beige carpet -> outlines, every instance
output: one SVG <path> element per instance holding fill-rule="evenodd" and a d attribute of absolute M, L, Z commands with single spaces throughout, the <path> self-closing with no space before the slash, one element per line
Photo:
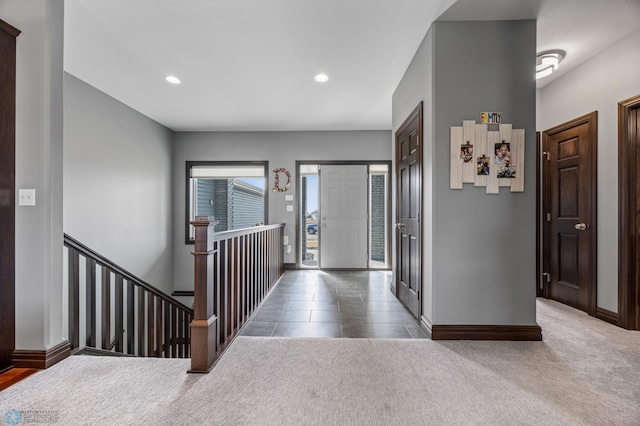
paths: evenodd
<path fill-rule="evenodd" d="M 301 339 L 242 337 L 237 339 L 209 375 L 187 375 L 189 360 L 136 359 L 75 356 L 48 370 L 36 374 L 0 393 L 0 424 L 10 410 L 18 410 L 28 416 L 43 413 L 40 418 L 64 424 L 127 425 L 235 425 L 625 425 L 640 425 L 640 332 L 625 331 L 553 302 L 538 301 L 538 318 L 543 330 L 544 342 L 434 342 L 429 340 Z"/>

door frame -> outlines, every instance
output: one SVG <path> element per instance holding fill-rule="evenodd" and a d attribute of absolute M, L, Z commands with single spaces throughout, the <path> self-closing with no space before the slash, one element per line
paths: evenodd
<path fill-rule="evenodd" d="M 640 178 L 637 173 L 639 167 L 636 141 L 639 136 L 631 126 L 632 122 L 631 113 L 636 109 L 640 110 L 640 95 L 618 102 L 618 213 L 619 217 L 618 236 L 619 253 L 618 258 L 618 312 L 617 325 L 630 330 L 640 330 L 640 277 L 636 276 L 638 256 L 640 248 L 638 241 L 640 224 L 636 223 L 636 211 L 639 206 L 636 197 L 637 183 Z"/>
<path fill-rule="evenodd" d="M 591 221 L 590 226 L 592 233 L 592 237 L 590 249 L 590 274 L 591 278 L 587 285 L 589 293 L 589 299 L 587 313 L 592 316 L 596 316 L 606 320 L 608 310 L 597 316 L 597 215 L 597 111 L 595 111 L 561 124 L 542 132 L 543 155 L 549 151 L 549 140 L 551 136 L 582 124 L 589 124 L 589 130 L 588 142 L 591 153 L 590 175 L 591 179 Z M 543 266 L 545 271 L 549 271 L 549 260 L 550 242 L 548 222 L 544 218 L 544 213 L 551 201 L 549 191 L 548 179 L 549 170 L 544 160 L 542 179 L 542 202 L 541 211 L 543 219 L 542 234 Z M 541 276 L 543 287 L 542 293 L 545 298 L 550 298 L 550 289 L 545 279 Z"/>
<path fill-rule="evenodd" d="M 15 293 L 15 262 L 16 252 L 15 248 L 16 218 L 15 160 L 16 142 L 16 77 L 17 37 L 22 32 L 0 18 L 0 51 L 3 55 L 3 62 L 0 66 L 0 72 L 3 82 L 0 93 L 0 150 L 3 154 L 0 158 L 0 177 L 5 183 L 4 188 L 0 188 L 0 228 L 3 233 L 3 240 L 0 244 L 0 324 L 0 373 L 11 368 L 14 364 L 15 344 L 15 314 L 16 310 Z"/>
<path fill-rule="evenodd" d="M 300 185 L 301 181 L 300 170 L 300 165 L 308 164 L 321 166 L 326 165 L 364 165 L 368 166 L 372 164 L 387 164 L 389 177 L 386 191 L 387 202 L 386 211 L 386 226 L 388 231 L 386 241 L 386 247 L 385 254 L 387 261 L 387 268 L 369 268 L 370 259 L 368 259 L 367 270 L 380 271 L 392 269 L 392 251 L 391 247 L 392 241 L 392 222 L 391 212 L 392 196 L 391 188 L 393 183 L 392 170 L 392 160 L 381 160 L 377 161 L 371 160 L 296 160 L 295 171 L 295 182 L 296 194 L 294 198 L 296 201 L 296 223 L 295 244 L 296 254 L 295 269 L 322 270 L 319 259 L 317 268 L 308 267 L 302 268 L 300 256 L 301 248 L 301 223 L 300 218 L 301 214 Z M 368 235 L 367 250 L 370 251 L 369 232 L 369 224 L 367 228 Z M 367 195 L 367 211 L 369 211 L 370 205 L 369 195 Z"/>
<path fill-rule="evenodd" d="M 394 219 L 397 221 L 400 214 L 399 189 L 399 174 L 398 158 L 400 158 L 399 147 L 399 136 L 411 123 L 418 116 L 418 137 L 419 139 L 417 156 L 420 160 L 420 178 L 418 184 L 419 186 L 417 192 L 420 198 L 419 242 L 418 244 L 419 254 L 418 258 L 419 262 L 418 269 L 419 273 L 418 308 L 417 320 L 421 321 L 423 310 L 423 256 L 423 251 L 424 247 L 423 240 L 423 181 L 424 177 L 423 170 L 424 156 L 423 158 L 424 132 L 423 101 L 420 101 L 414 109 L 408 116 L 394 134 L 394 160 L 395 164 L 393 176 L 395 180 L 395 214 Z M 392 282 L 391 292 L 399 299 L 400 297 L 399 293 L 400 269 L 396 257 L 400 251 L 399 246 L 400 243 L 395 226 L 393 232 L 395 243 L 395 249 L 393 261 Z"/>

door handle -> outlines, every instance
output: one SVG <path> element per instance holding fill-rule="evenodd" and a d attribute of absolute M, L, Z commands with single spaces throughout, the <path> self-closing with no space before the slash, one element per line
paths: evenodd
<path fill-rule="evenodd" d="M 395 227 L 399 229 L 400 228 L 406 227 L 405 226 L 405 224 L 403 223 L 397 223 L 396 222 Z"/>
<path fill-rule="evenodd" d="M 587 225 L 584 223 L 579 223 L 575 224 L 575 230 L 585 231 L 587 229 Z"/>

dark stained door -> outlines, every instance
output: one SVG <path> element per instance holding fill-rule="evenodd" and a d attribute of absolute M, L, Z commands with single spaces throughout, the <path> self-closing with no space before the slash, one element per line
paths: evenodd
<path fill-rule="evenodd" d="M 617 325 L 632 330 L 640 330 L 640 94 L 618 104 L 619 135 L 618 154 L 618 196 L 619 230 L 618 239 L 619 243 L 618 262 L 619 279 L 618 284 L 618 318 Z"/>
<path fill-rule="evenodd" d="M 589 313 L 595 316 L 596 302 L 595 273 L 596 269 L 596 128 L 597 114 L 595 112 L 544 132 L 545 163 L 545 205 L 543 210 L 546 216 L 545 260 L 546 274 L 545 296 Z"/>
<path fill-rule="evenodd" d="M 395 276 L 397 296 L 408 309 L 418 318 L 420 314 L 420 298 L 422 277 L 421 270 L 421 239 L 422 175 L 421 171 L 422 159 L 422 102 L 396 132 L 396 180 L 397 184 L 396 217 L 396 265 Z"/>
<path fill-rule="evenodd" d="M 12 354 L 15 347 L 15 119 L 16 37 L 20 32 L 0 19 L 0 151 L 0 371 L 12 366 Z"/>

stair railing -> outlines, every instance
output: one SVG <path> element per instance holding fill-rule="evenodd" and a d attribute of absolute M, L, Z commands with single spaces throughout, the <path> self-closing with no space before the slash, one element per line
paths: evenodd
<path fill-rule="evenodd" d="M 67 261 L 67 288 L 69 313 L 68 320 L 68 337 L 72 350 L 77 352 L 85 348 L 95 349 L 102 353 L 108 352 L 138 356 L 176 358 L 190 358 L 191 333 L 190 326 L 194 314 L 193 310 L 164 293 L 73 238 L 65 234 L 64 239 Z"/>
<path fill-rule="evenodd" d="M 284 253 L 283 246 L 284 224 L 258 226 L 250 228 L 214 233 L 213 229 L 216 222 L 212 217 L 196 216 L 195 221 L 191 222 L 195 229 L 195 244 L 193 254 L 195 258 L 194 319 L 192 326 L 192 340 L 191 373 L 206 373 L 211 369 L 216 360 L 232 341 L 264 298 L 284 273 Z"/>

